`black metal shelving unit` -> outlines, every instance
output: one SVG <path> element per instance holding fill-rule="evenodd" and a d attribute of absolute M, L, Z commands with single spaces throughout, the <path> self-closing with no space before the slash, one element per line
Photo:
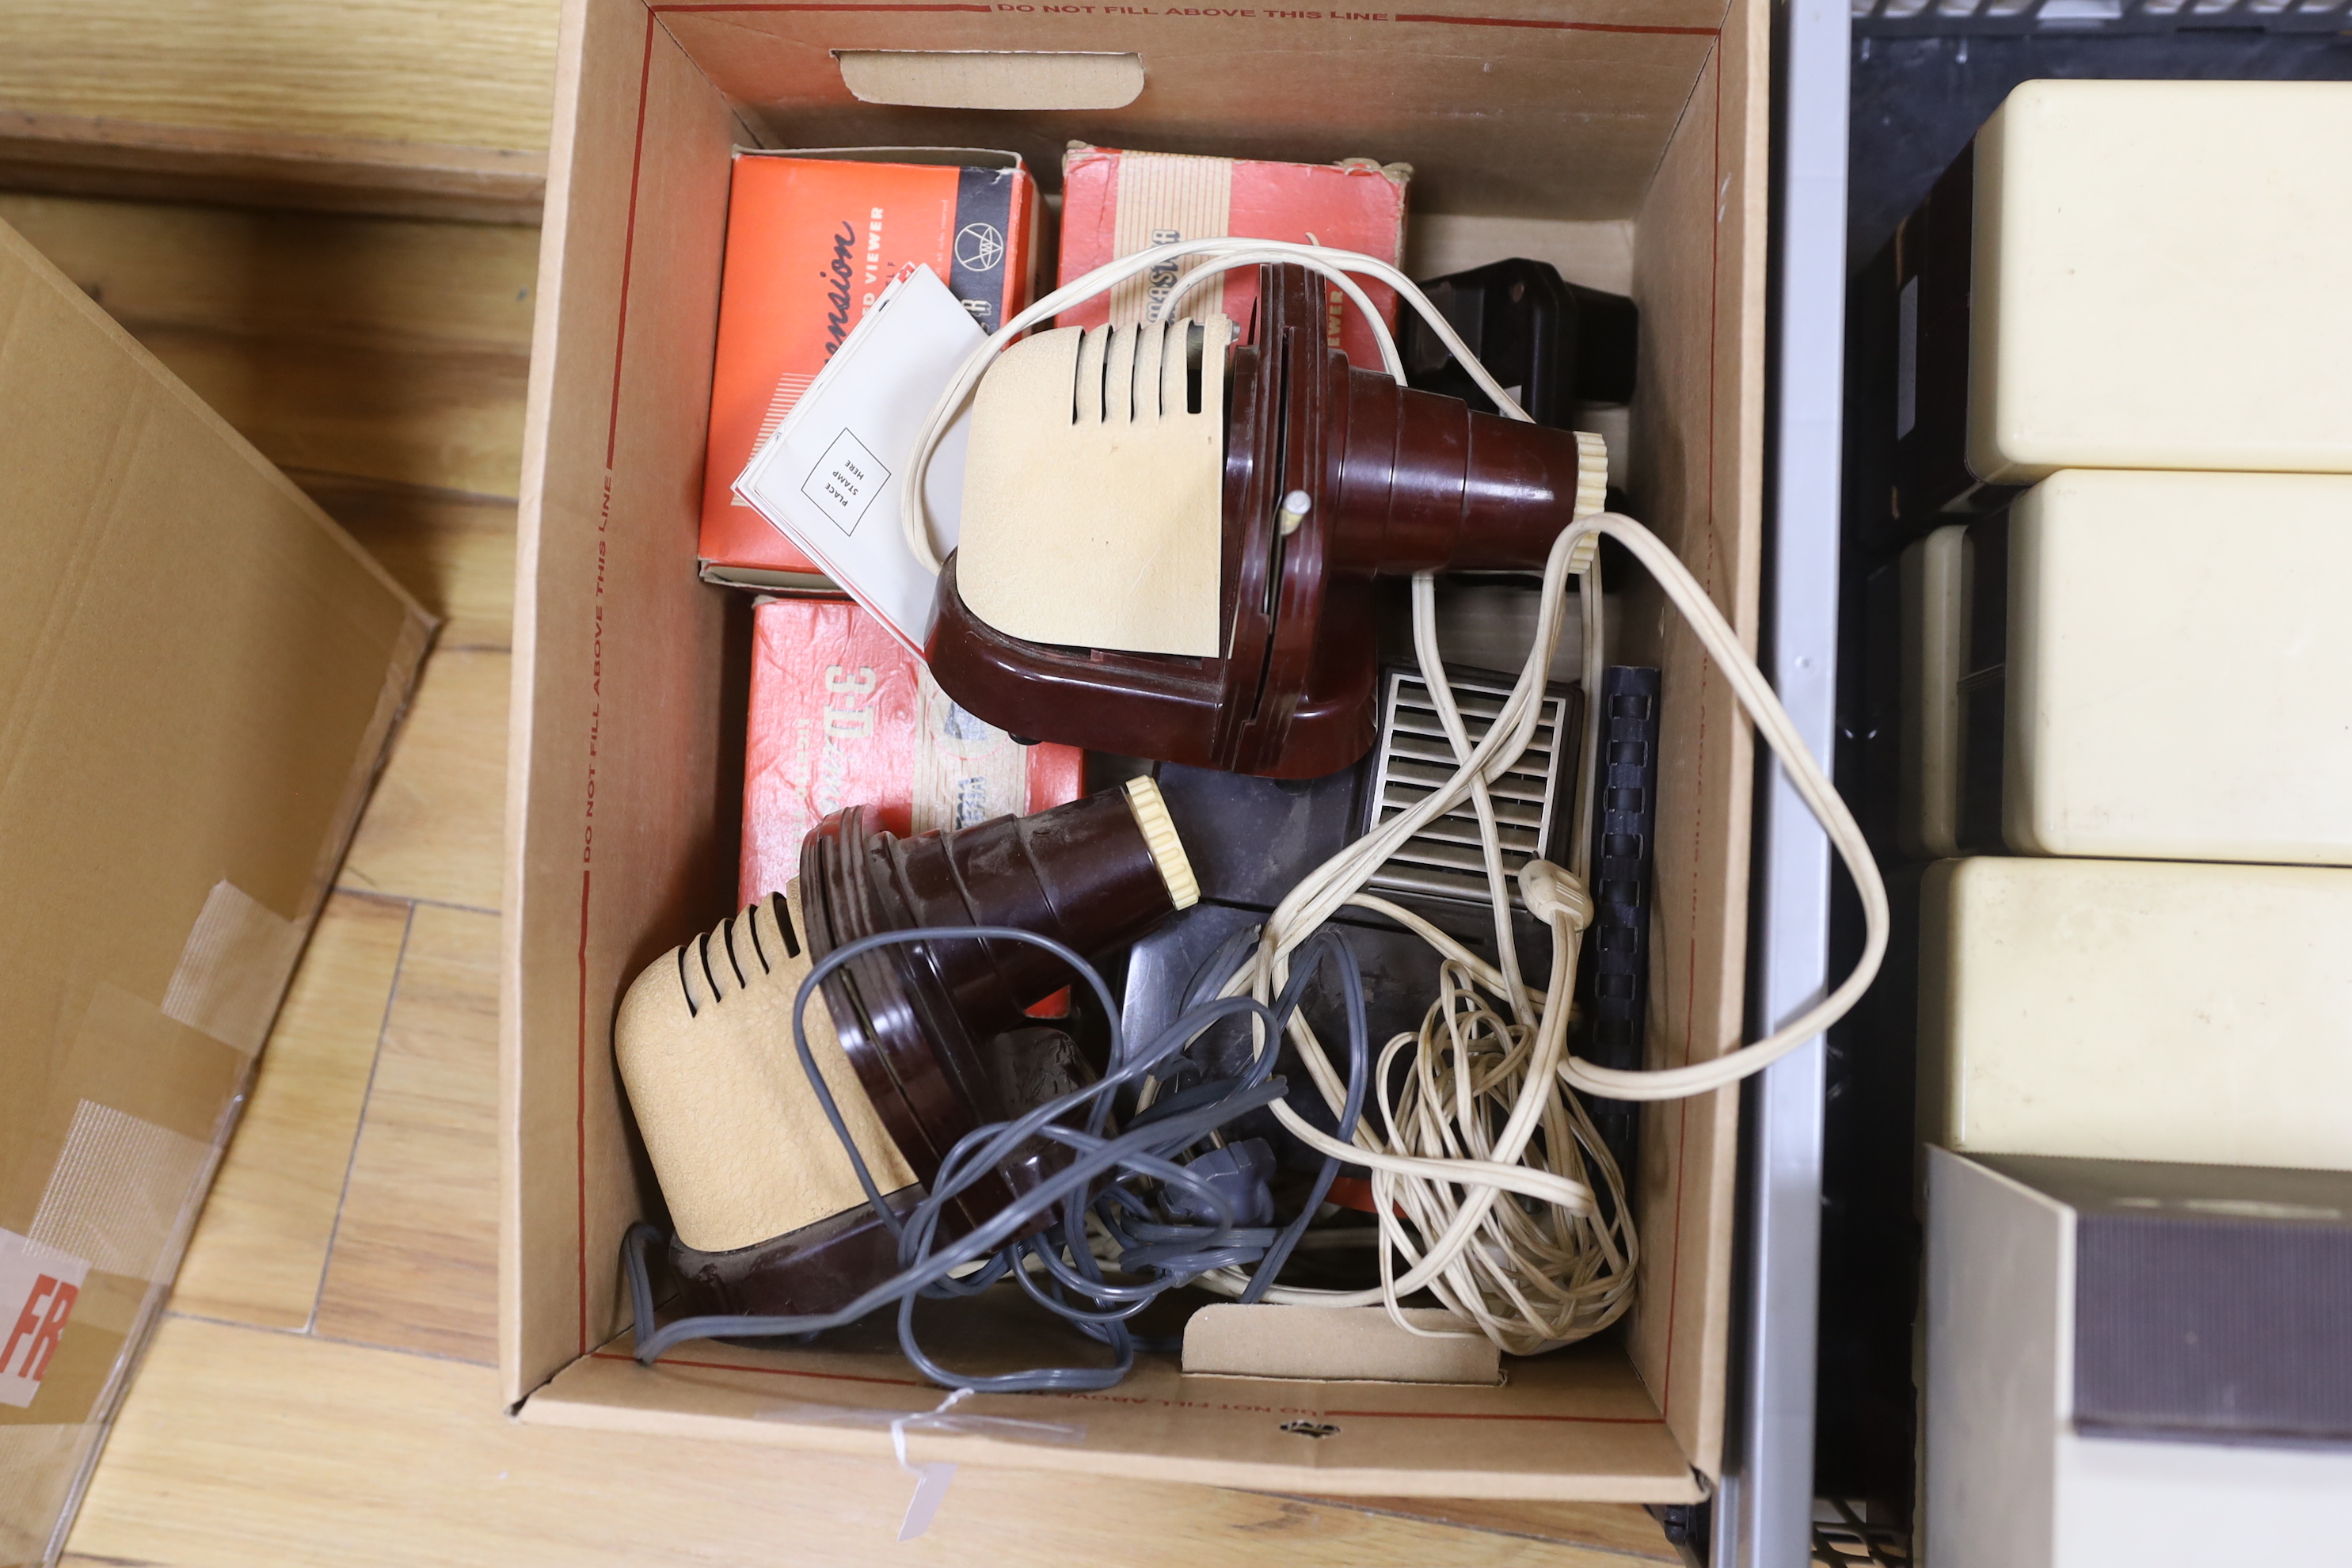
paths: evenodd
<path fill-rule="evenodd" d="M 2168 9 L 2139 0 L 1862 0 L 1849 15 L 1850 105 L 1843 260 L 1849 280 L 1844 323 L 1843 486 L 1838 601 L 1837 782 L 1879 849 L 1897 912 L 1895 941 L 1881 980 L 1861 1008 L 1832 1031 L 1823 1065 L 1813 1487 L 1844 1506 L 1820 1505 L 1824 1526 L 1868 1561 L 1900 1561 L 1913 1500 L 1916 1407 L 1911 1381 L 1920 1236 L 1913 1206 L 1916 942 L 1905 916 L 1916 901 L 1916 879 L 1891 843 L 1895 626 L 1875 624 L 1863 585 L 1937 520 L 1897 521 L 1888 501 L 1895 424 L 1893 291 L 1874 289 L 1872 264 L 1896 227 L 2014 87 L 2032 79 L 2352 79 L 2352 3 L 2184 0 Z M 1840 905 L 1831 969 L 1838 973 L 1860 944 L 1858 915 Z"/>

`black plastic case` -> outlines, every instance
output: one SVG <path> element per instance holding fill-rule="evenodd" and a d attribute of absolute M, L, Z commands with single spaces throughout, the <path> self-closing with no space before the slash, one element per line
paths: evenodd
<path fill-rule="evenodd" d="M 1463 341 L 1538 425 L 1569 428 L 1578 404 L 1628 404 L 1634 389 L 1638 312 L 1632 300 L 1565 281 L 1549 263 L 1517 258 L 1425 281 L 1420 285 Z M 1399 346 L 1413 387 L 1461 397 L 1477 411 L 1499 412 L 1417 313 L 1402 312 Z"/>

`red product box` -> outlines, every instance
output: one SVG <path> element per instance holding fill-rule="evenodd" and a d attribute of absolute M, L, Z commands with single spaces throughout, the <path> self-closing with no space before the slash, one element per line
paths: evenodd
<path fill-rule="evenodd" d="M 1082 790 L 1083 751 L 1053 743 L 1025 746 L 962 710 L 943 694 L 925 668 L 862 608 L 846 600 L 798 598 L 763 601 L 755 610 L 739 903 L 747 905 L 785 887 L 795 877 L 804 836 L 824 816 L 850 805 L 865 805 L 874 825 L 903 836 L 1037 810 L 1077 798 Z"/>
<path fill-rule="evenodd" d="M 698 547 L 706 580 L 769 589 L 832 591 L 821 570 L 789 538 L 733 495 L 732 487 L 759 446 L 781 423 L 832 354 L 903 266 L 928 263 L 984 330 L 992 331 L 1028 301 L 1040 220 L 1035 184 L 1017 154 L 966 149 L 878 149 L 804 154 L 739 152 L 733 160 Z"/>
<path fill-rule="evenodd" d="M 1316 165 L 1105 149 L 1076 145 L 1065 153 L 1058 280 L 1064 285 L 1114 259 L 1174 240 L 1220 237 L 1279 239 L 1360 252 L 1402 267 L 1409 166 L 1357 159 Z M 1162 320 L 1173 287 L 1192 263 L 1153 269 L 1058 316 L 1058 325 L 1133 324 Z M 1191 291 L 1177 304 L 1177 313 L 1201 321 L 1221 310 L 1245 330 L 1257 289 L 1255 270 L 1237 269 Z M 1356 364 L 1375 369 L 1382 363 L 1371 326 L 1337 288 L 1329 288 L 1328 335 Z M 1399 303 L 1392 289 L 1366 280 L 1362 287 L 1392 330 Z"/>

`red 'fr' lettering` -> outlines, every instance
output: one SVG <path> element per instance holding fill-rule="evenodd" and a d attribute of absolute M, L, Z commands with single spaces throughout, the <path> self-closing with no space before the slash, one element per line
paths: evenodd
<path fill-rule="evenodd" d="M 13 1373 L 36 1383 L 41 1379 L 79 1295 L 78 1288 L 44 1274 L 37 1279 L 0 1354 L 0 1375 Z M 23 1367 L 16 1367 L 19 1342 L 26 1343 Z"/>

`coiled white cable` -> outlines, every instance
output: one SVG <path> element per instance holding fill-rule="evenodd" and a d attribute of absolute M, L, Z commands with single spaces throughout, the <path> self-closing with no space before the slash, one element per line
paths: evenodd
<path fill-rule="evenodd" d="M 1889 910 L 1884 885 L 1859 828 L 1719 609 L 1670 549 L 1635 521 L 1603 512 L 1574 521 L 1557 538 L 1544 566 L 1535 647 L 1486 733 L 1473 745 L 1447 684 L 1434 636 L 1434 577 L 1417 574 L 1412 589 L 1416 657 L 1459 764 L 1452 776 L 1412 808 L 1371 830 L 1301 879 L 1267 919 L 1260 942 L 1223 989 L 1269 1000 L 1287 982 L 1290 954 L 1318 928 L 1349 904 L 1395 920 L 1439 950 L 1441 984 L 1420 1029 L 1388 1041 L 1379 1056 L 1380 1124 L 1342 1143 L 1276 1100 L 1274 1114 L 1309 1148 L 1370 1168 L 1383 1259 L 1381 1287 L 1353 1293 L 1274 1288 L 1266 1300 L 1328 1305 L 1384 1304 L 1402 1326 L 1401 1300 L 1424 1288 L 1504 1350 L 1525 1354 L 1598 1332 L 1629 1306 L 1639 1249 L 1620 1173 L 1572 1089 L 1623 1100 L 1664 1100 L 1732 1086 L 1843 1018 L 1874 979 L 1888 942 Z M 1863 903 L 1866 942 L 1854 969 L 1824 998 L 1764 1038 L 1679 1068 L 1621 1070 L 1585 1062 L 1566 1051 L 1577 957 L 1591 909 L 1586 887 L 1602 720 L 1594 689 L 1603 649 L 1597 542 L 1616 537 L 1657 581 L 1717 666 L 1844 863 Z M 902 497 L 902 523 L 910 550 L 937 570 L 919 479 L 939 440 L 996 354 L 1030 327 L 1155 266 L 1202 257 L 1175 296 L 1225 270 L 1270 261 L 1300 264 L 1339 287 L 1371 323 L 1389 374 L 1406 380 L 1392 338 L 1355 277 L 1375 278 L 1410 302 L 1496 405 L 1511 418 L 1528 419 L 1418 289 L 1393 267 L 1370 257 L 1276 240 L 1202 239 L 1157 247 L 1104 266 L 1018 312 L 965 363 L 927 421 Z M 1521 983 L 1488 784 L 1514 765 L 1534 735 L 1570 577 L 1581 595 L 1587 698 L 1571 868 L 1531 861 L 1516 879 L 1526 907 L 1552 930 L 1551 973 L 1540 997 Z M 1469 801 L 1476 816 L 1497 929 L 1499 965 L 1491 965 L 1409 910 L 1362 890 L 1369 878 L 1423 826 Z M 1345 1086 L 1310 1027 L 1294 1014 L 1287 1032 L 1318 1090 L 1336 1112 Z M 1390 1102 L 1390 1067 L 1408 1048 L 1415 1054 L 1401 1094 Z M 1247 1276 L 1227 1269 L 1200 1282 L 1238 1295 Z"/>

